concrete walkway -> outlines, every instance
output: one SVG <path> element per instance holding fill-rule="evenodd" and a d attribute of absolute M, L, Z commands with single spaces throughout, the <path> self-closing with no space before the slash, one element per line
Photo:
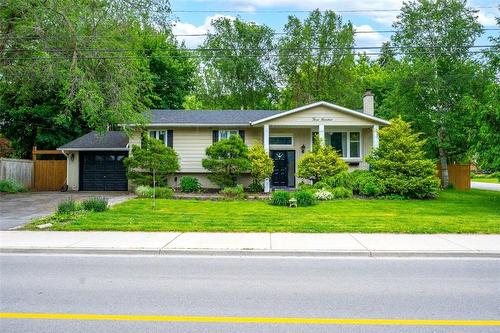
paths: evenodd
<path fill-rule="evenodd" d="M 500 184 L 494 183 L 473 182 L 471 182 L 471 183 L 471 188 L 478 189 L 496 191 L 500 191 Z"/>
<path fill-rule="evenodd" d="M 260 233 L 190 233 L 168 232 L 56 232 L 22 231 L 0 231 L 0 252 L 51 252 L 74 253 L 126 253 L 149 254 L 232 254 L 243 255 L 260 254 L 283 255 L 319 255 L 388 256 L 475 256 L 500 257 L 500 235 L 444 234 L 350 234 L 346 233 L 326 234 Z"/>

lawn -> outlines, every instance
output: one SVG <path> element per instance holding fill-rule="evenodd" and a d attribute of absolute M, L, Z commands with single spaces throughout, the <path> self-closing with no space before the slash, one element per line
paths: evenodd
<path fill-rule="evenodd" d="M 106 212 L 81 214 L 65 221 L 52 218 L 53 230 L 97 230 L 150 231 L 217 232 L 358 232 L 431 233 L 500 233 L 500 192 L 473 190 L 466 192 L 448 190 L 440 193 L 439 200 L 369 200 L 359 199 L 322 202 L 315 206 L 299 208 L 275 207 L 263 201 L 207 201 L 185 200 L 157 200 L 157 209 L 152 211 L 152 199 L 134 199 L 118 205 Z M 34 225 L 47 222 L 46 218 L 30 225 L 27 229 L 36 229 Z"/>
<path fill-rule="evenodd" d="M 471 178 L 471 181 L 474 182 L 491 183 L 499 183 L 499 180 L 496 178 Z"/>

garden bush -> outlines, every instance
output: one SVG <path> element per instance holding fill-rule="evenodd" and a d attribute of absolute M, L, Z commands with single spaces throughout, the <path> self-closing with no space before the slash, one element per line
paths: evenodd
<path fill-rule="evenodd" d="M 82 201 L 81 205 L 82 205 L 83 210 L 87 211 L 100 212 L 106 211 L 108 208 L 108 199 L 104 197 L 91 197 Z"/>
<path fill-rule="evenodd" d="M 64 199 L 58 203 L 58 207 L 57 212 L 59 214 L 68 214 L 73 213 L 79 210 L 79 208 L 77 202 L 72 198 L 66 198 L 68 199 Z"/>
<path fill-rule="evenodd" d="M 343 187 L 348 189 L 352 189 L 353 187 L 353 178 L 349 172 L 347 171 L 343 171 L 339 173 L 326 179 L 325 180 L 328 185 L 332 188 L 339 187 Z"/>
<path fill-rule="evenodd" d="M 189 192 L 187 193 L 197 192 L 201 190 L 201 185 L 196 177 L 187 176 L 183 176 L 180 180 L 180 188 L 182 192 Z"/>
<path fill-rule="evenodd" d="M 302 182 L 298 184 L 298 188 L 301 190 L 309 190 L 314 191 L 315 187 L 313 185 L 304 183 L 305 182 Z"/>
<path fill-rule="evenodd" d="M 146 198 L 152 198 L 153 194 L 153 188 L 150 186 L 144 185 L 140 185 L 142 186 L 138 186 L 135 190 L 135 194 L 139 197 Z"/>
<path fill-rule="evenodd" d="M 319 200 L 332 200 L 333 198 L 333 196 L 331 192 L 325 189 L 320 189 L 314 193 L 315 198 Z"/>
<path fill-rule="evenodd" d="M 360 190 L 359 194 L 362 195 L 370 197 L 377 197 L 381 195 L 385 192 L 385 188 L 383 182 L 376 178 L 377 177 L 371 177 L 373 178 L 367 180 L 362 186 Z"/>
<path fill-rule="evenodd" d="M 170 199 L 173 197 L 174 193 L 174 191 L 169 187 L 157 187 L 155 193 L 155 197 L 159 199 Z"/>
<path fill-rule="evenodd" d="M 324 180 L 322 180 L 315 183 L 313 183 L 315 184 L 311 187 L 316 190 L 325 189 L 330 190 L 331 188 L 331 187 L 327 181 L 326 179 Z"/>
<path fill-rule="evenodd" d="M 316 204 L 316 199 L 313 192 L 304 190 L 299 190 L 293 194 L 293 197 L 297 200 L 297 204 L 300 208 L 301 207 L 311 206 Z"/>
<path fill-rule="evenodd" d="M 264 191 L 264 188 L 262 184 L 260 183 L 256 183 L 254 182 L 250 184 L 248 188 L 248 191 L 254 193 L 259 193 Z"/>
<path fill-rule="evenodd" d="M 352 190 L 344 187 L 336 187 L 332 189 L 332 192 L 331 192 L 334 199 L 343 199 L 352 198 Z"/>
<path fill-rule="evenodd" d="M 286 191 L 281 190 L 277 190 L 272 193 L 271 196 L 270 204 L 272 205 L 279 206 L 287 206 L 289 205 L 290 193 Z"/>
<path fill-rule="evenodd" d="M 155 192 L 152 187 L 148 186 L 138 186 L 135 190 L 136 195 L 143 198 L 153 198 L 154 194 L 156 198 L 161 199 L 169 199 L 173 197 L 174 193 L 174 191 L 169 187 L 157 187 Z"/>
<path fill-rule="evenodd" d="M 223 198 L 227 200 L 241 200 L 245 198 L 243 186 L 240 184 L 234 187 L 226 187 L 220 191 L 220 194 L 222 194 Z"/>
<path fill-rule="evenodd" d="M 23 185 L 12 179 L 7 179 L 5 180 L 0 180 L 0 192 L 13 193 L 23 192 L 26 191 L 26 190 Z"/>

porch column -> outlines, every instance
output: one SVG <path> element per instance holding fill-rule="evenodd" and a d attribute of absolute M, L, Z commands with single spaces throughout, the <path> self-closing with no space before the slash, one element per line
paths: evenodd
<path fill-rule="evenodd" d="M 263 144 L 265 152 L 269 155 L 270 151 L 269 144 L 269 125 L 265 123 L 264 128 Z M 264 191 L 265 193 L 269 193 L 270 191 L 270 179 L 268 178 L 266 178 L 264 182 Z"/>
<path fill-rule="evenodd" d="M 325 125 L 323 124 L 319 124 L 319 139 L 321 140 L 322 144 L 325 144 Z"/>
<path fill-rule="evenodd" d="M 379 137 L 378 130 L 379 132 L 379 127 L 378 125 L 374 125 L 372 129 L 372 144 L 373 148 L 378 148 L 379 146 Z"/>

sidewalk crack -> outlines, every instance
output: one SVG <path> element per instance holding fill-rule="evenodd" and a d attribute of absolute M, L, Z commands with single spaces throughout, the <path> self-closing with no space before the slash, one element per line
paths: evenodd
<path fill-rule="evenodd" d="M 185 233 L 183 232 L 180 233 L 175 237 L 164 245 L 164 246 L 159 249 L 159 254 L 161 254 L 161 251 L 164 249 L 170 244 L 182 235 Z"/>
<path fill-rule="evenodd" d="M 359 244 L 365 249 L 370 252 L 371 255 L 371 250 L 366 247 L 363 243 L 356 238 L 353 234 L 349 233 L 350 236 Z"/>
<path fill-rule="evenodd" d="M 464 245 L 451 240 L 442 235 L 438 234 L 434 235 L 453 244 L 468 250 L 473 251 L 479 252 L 479 250 L 471 248 L 468 248 L 470 247 Z"/>

